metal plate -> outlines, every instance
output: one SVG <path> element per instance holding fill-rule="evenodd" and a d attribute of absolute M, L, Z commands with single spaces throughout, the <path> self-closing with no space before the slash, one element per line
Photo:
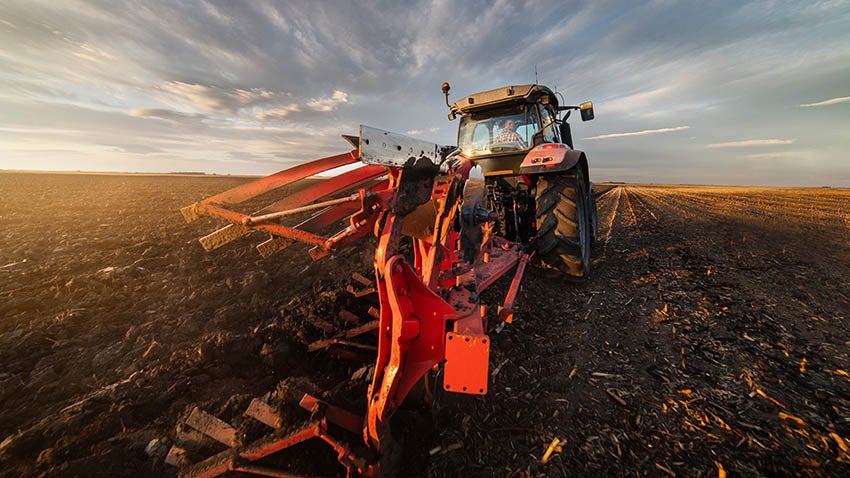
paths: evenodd
<path fill-rule="evenodd" d="M 442 161 L 441 150 L 444 146 L 379 129 L 360 125 L 360 153 L 361 161 L 368 164 L 376 164 L 395 167 L 404 167 L 412 157 L 416 160 L 423 157 L 428 159 L 435 165 L 440 165 Z"/>
<path fill-rule="evenodd" d="M 466 334 L 460 334 L 449 331 L 446 335 L 446 347 L 445 351 L 446 363 L 444 369 L 444 390 L 453 392 L 480 395 L 486 394 L 488 389 L 489 365 L 489 355 L 490 341 L 488 335 Z"/>

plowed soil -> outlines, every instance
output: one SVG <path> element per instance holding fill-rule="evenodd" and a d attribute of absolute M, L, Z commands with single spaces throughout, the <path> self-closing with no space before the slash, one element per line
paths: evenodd
<path fill-rule="evenodd" d="M 593 277 L 584 284 L 566 283 L 532 266 L 527 270 L 513 324 L 491 331 L 490 393 L 482 397 L 440 393 L 430 410 L 400 412 L 406 476 L 724 476 L 849 475 L 850 462 L 850 190 L 610 185 L 599 188 L 600 236 L 594 250 Z M 295 387 L 362 414 L 370 361 L 336 357 L 329 351 L 308 352 L 305 343 L 333 336 L 348 322 L 368 319 L 369 297 L 358 300 L 344 288 L 363 288 L 350 273 L 371 274 L 372 240 L 314 263 L 299 245 L 263 260 L 251 246 L 264 238 L 243 239 L 207 254 L 195 239 L 219 227 L 213 220 L 184 223 L 179 208 L 247 181 L 243 178 L 215 177 L 0 173 L 0 476 L 176 476 L 176 470 L 161 460 L 171 443 L 181 439 L 179 423 L 196 406 L 237 425 L 251 397 L 279 398 Z M 337 473 L 332 454 L 318 445 L 288 456 L 295 471 L 324 475 Z M 483 300 L 494 307 L 504 298 L 507 277 L 486 291 Z M 295 427 L 310 416 L 287 416 Z M 343 308 L 360 317 L 339 315 Z"/>

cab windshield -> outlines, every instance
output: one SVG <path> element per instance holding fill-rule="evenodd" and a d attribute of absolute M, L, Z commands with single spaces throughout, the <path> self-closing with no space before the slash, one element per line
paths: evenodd
<path fill-rule="evenodd" d="M 492 154 L 526 150 L 532 146 L 534 136 L 539 130 L 539 123 L 536 105 L 527 105 L 524 112 L 516 113 L 516 107 L 506 110 L 497 110 L 462 116 L 459 130 L 458 145 L 464 157 L 471 158 Z"/>

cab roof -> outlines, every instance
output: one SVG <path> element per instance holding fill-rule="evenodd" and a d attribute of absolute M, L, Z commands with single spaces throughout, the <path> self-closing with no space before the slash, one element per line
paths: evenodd
<path fill-rule="evenodd" d="M 519 104 L 536 103 L 541 96 L 549 96 L 549 103 L 557 108 L 557 99 L 552 90 L 545 86 L 534 84 L 512 85 L 473 94 L 465 97 L 453 103 L 450 107 L 451 111 L 461 114 L 466 114 L 498 106 L 507 106 L 513 104 Z"/>

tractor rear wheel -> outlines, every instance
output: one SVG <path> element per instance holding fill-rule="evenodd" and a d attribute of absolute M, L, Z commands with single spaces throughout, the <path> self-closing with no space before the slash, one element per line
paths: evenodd
<path fill-rule="evenodd" d="M 585 279 L 589 275 L 591 238 L 590 207 L 586 186 L 581 168 L 576 168 L 564 173 L 539 176 L 536 188 L 536 218 L 537 232 L 535 243 L 539 260 L 546 267 L 558 270 L 570 278 L 577 280 Z"/>

